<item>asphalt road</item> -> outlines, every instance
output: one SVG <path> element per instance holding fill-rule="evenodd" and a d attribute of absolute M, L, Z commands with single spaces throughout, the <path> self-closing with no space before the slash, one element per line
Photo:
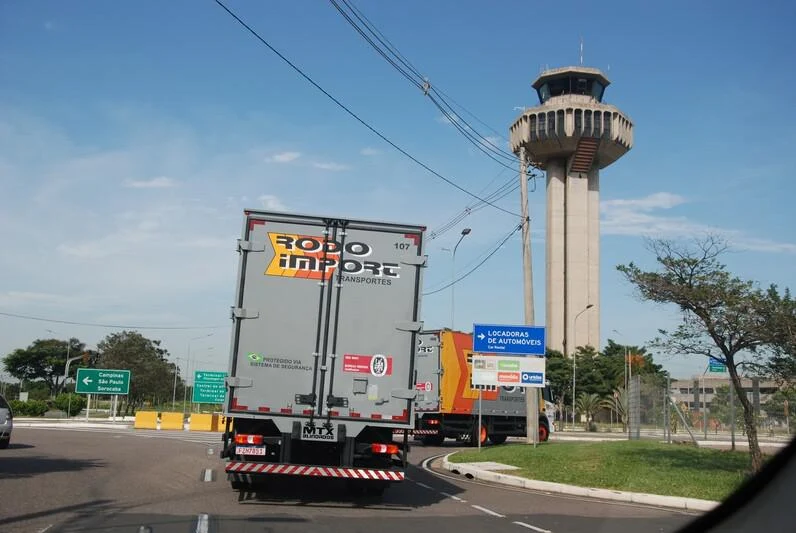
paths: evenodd
<path fill-rule="evenodd" d="M 11 448 L 0 451 L 0 532 L 46 532 L 107 531 L 140 533 L 205 532 L 209 533 L 332 532 L 404 533 L 420 530 L 468 532 L 521 533 L 529 531 L 558 533 L 599 532 L 668 532 L 687 522 L 692 517 L 683 513 L 634 505 L 550 495 L 472 482 L 454 476 L 442 477 L 421 467 L 424 460 L 455 448 L 413 448 L 407 482 L 392 485 L 381 499 L 351 498 L 335 480 L 295 480 L 267 493 L 242 494 L 231 490 L 223 472 L 223 463 L 218 457 L 219 434 L 16 428 Z"/>

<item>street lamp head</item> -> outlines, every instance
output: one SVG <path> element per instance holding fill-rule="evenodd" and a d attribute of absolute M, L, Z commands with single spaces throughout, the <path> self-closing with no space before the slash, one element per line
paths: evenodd
<path fill-rule="evenodd" d="M 591 308 L 595 306 L 592 304 L 588 304 L 586 307 L 586 309 L 590 309 Z"/>
<path fill-rule="evenodd" d="M 464 228 L 461 233 L 461 235 L 465 236 L 471 233 L 471 228 Z"/>

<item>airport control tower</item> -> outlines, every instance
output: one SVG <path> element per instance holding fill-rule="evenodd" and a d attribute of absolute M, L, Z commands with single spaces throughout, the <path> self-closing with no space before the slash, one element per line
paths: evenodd
<path fill-rule="evenodd" d="M 548 347 L 570 355 L 577 346 L 590 345 L 600 350 L 599 231 L 599 194 L 600 170 L 615 162 L 633 146 L 633 123 L 617 107 L 602 102 L 605 89 L 610 83 L 601 70 L 579 66 L 553 69 L 543 72 L 533 84 L 541 105 L 525 110 L 510 128 L 510 141 L 513 152 L 522 157 L 523 148 L 526 161 L 546 171 L 547 216 L 546 221 L 546 322 Z"/>

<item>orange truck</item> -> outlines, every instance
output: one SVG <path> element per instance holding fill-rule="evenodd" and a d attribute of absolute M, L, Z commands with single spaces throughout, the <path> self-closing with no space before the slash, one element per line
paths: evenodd
<path fill-rule="evenodd" d="M 444 329 L 420 332 L 418 339 L 415 388 L 418 392 L 415 401 L 415 424 L 411 433 L 426 445 L 440 445 L 447 438 L 470 442 L 474 446 L 477 442 L 499 444 L 505 442 L 508 437 L 524 437 L 526 433 L 526 388 L 520 387 L 472 386 L 471 379 L 473 336 L 467 333 Z M 546 441 L 554 428 L 555 408 L 548 385 L 543 388 L 529 388 L 528 392 L 539 394 L 539 441 Z M 478 427 L 478 405 L 479 391 L 481 396 L 481 428 Z"/>

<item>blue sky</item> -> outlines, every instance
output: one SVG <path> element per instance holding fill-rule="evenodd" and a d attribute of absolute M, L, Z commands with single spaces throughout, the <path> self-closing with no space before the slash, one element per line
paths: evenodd
<path fill-rule="evenodd" d="M 0 237 L 6 248 L 0 259 L 0 311 L 79 322 L 169 326 L 227 326 L 238 256 L 233 252 L 244 207 L 264 207 L 421 223 L 434 230 L 472 200 L 411 163 L 341 111 L 250 36 L 212 1 L 110 3 L 99 1 L 4 2 L 0 9 Z M 790 24 L 796 17 L 793 3 L 703 2 L 588 2 L 542 3 L 451 1 L 382 2 L 359 0 L 355 3 L 434 84 L 504 135 L 522 107 L 538 103 L 530 85 L 542 68 L 577 64 L 580 36 L 584 41 L 584 64 L 602 69 L 612 81 L 605 96 L 635 121 L 635 148 L 602 174 L 602 338 L 641 345 L 678 319 L 673 310 L 637 301 L 613 267 L 631 260 L 652 267 L 641 236 L 649 234 L 682 239 L 712 230 L 725 234 L 734 247 L 726 262 L 737 275 L 794 287 L 792 263 L 796 255 L 792 201 L 796 111 L 791 96 L 796 83 Z M 470 190 L 483 191 L 510 177 L 501 168 L 467 143 L 424 96 L 371 50 L 327 1 L 259 2 L 230 0 L 228 5 L 334 95 L 416 157 Z M 466 330 L 472 322 L 515 323 L 522 321 L 520 241 L 516 236 L 483 267 L 456 287 L 456 327 Z M 451 246 L 464 226 L 473 230 L 457 252 L 457 270 L 462 272 L 516 224 L 513 217 L 486 207 L 428 245 L 427 290 L 450 281 L 451 256 L 440 248 Z M 92 345 L 112 330 L 0 317 L 0 354 L 40 337 L 73 335 Z M 229 328 L 144 333 L 162 340 L 175 356 L 186 357 L 190 338 L 214 333 L 190 346 L 204 368 L 223 369 L 228 355 Z M 531 199 L 537 319 L 544 321 L 544 196 L 541 183 Z M 448 326 L 450 293 L 444 291 L 423 300 L 424 319 L 428 327 Z M 659 360 L 678 377 L 703 371 L 702 360 L 667 355 Z M 518 211 L 517 197 L 502 199 L 501 206 Z"/>

